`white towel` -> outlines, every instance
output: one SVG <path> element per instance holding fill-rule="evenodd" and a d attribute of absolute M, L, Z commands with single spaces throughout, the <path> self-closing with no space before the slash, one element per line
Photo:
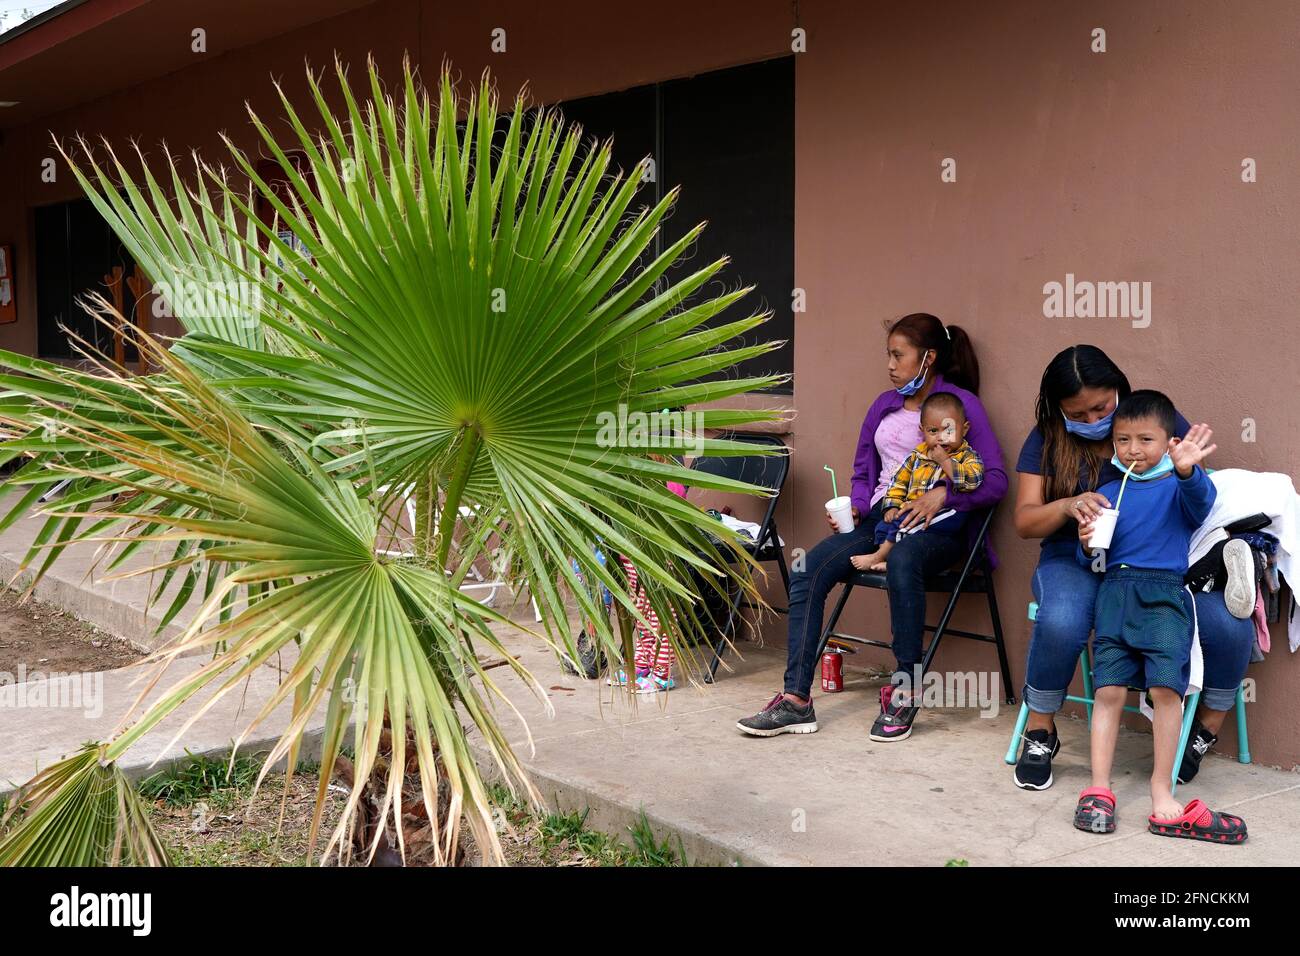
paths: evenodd
<path fill-rule="evenodd" d="M 720 514 L 720 519 L 725 526 L 731 530 L 745 535 L 752 541 L 756 541 L 761 525 L 757 523 L 744 521 L 727 514 Z M 784 541 L 777 535 L 779 546 L 784 547 Z"/>
<path fill-rule="evenodd" d="M 1192 536 L 1189 547 L 1189 562 L 1193 562 L 1205 554 L 1216 541 L 1222 539 L 1221 528 L 1235 521 L 1261 512 L 1273 519 L 1263 530 L 1279 539 L 1277 565 L 1293 592 L 1300 588 L 1300 500 L 1290 476 L 1279 473 L 1254 472 L 1241 469 L 1225 469 L 1212 472 L 1209 476 L 1216 488 L 1217 496 L 1208 518 Z M 1288 643 L 1292 653 L 1300 648 L 1300 614 L 1290 620 L 1288 627 Z"/>

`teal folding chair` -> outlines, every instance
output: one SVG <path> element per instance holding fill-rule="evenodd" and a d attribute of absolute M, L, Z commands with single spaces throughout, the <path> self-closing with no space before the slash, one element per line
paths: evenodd
<path fill-rule="evenodd" d="M 1176 793 L 1178 771 L 1190 734 L 1200 696 L 1199 691 L 1190 694 L 1185 702 L 1184 712 L 1178 748 L 1172 775 L 1171 790 Z M 1067 695 L 1066 700 L 1084 704 L 1087 712 L 1088 722 L 1091 727 L 1094 696 L 1092 665 L 1090 645 L 1085 645 L 1080 655 L 1079 661 L 1083 678 L 1084 696 Z M 1238 686 L 1235 702 L 1239 750 L 1238 761 L 1243 764 L 1251 763 L 1248 740 L 1243 689 Z M 1004 760 L 1008 765 L 1016 764 L 1019 746 L 1029 715 L 1028 703 L 1022 702 L 1016 724 Z M 1028 609 L 1028 618 L 1032 621 L 1037 620 L 1038 602 L 1030 602 Z M 1141 713 L 1140 708 L 1126 705 L 1123 710 L 1132 713 Z"/>

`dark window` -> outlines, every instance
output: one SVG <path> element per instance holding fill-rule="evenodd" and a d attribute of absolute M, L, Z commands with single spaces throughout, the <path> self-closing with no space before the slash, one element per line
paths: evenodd
<path fill-rule="evenodd" d="M 614 165 L 630 171 L 647 154 L 656 159 L 656 180 L 640 194 L 648 204 L 659 199 L 667 188 L 681 185 L 678 202 L 665 231 L 669 241 L 702 220 L 709 222 L 696 247 L 668 278 L 680 278 L 702 265 L 727 254 L 732 262 L 706 291 L 715 294 L 740 285 L 755 285 L 755 291 L 719 319 L 735 319 L 744 311 L 773 310 L 770 321 L 748 334 L 743 344 L 784 339 L 785 347 L 741 364 L 728 374 L 791 373 L 794 325 L 791 307 L 794 271 L 794 57 L 788 57 L 559 104 L 567 120 L 580 122 L 587 138 L 614 136 Z"/>
<path fill-rule="evenodd" d="M 112 334 L 80 305 L 78 299 L 96 292 L 112 300 L 104 281 L 114 266 L 122 266 L 124 278 L 133 272 L 133 262 L 106 222 L 87 199 L 35 208 L 35 256 L 39 355 L 48 358 L 71 358 L 77 354 L 69 331 L 111 357 L 113 348 Z M 123 281 L 124 315 L 132 316 L 134 298 Z M 134 347 L 128 345 L 126 359 L 134 360 Z"/>

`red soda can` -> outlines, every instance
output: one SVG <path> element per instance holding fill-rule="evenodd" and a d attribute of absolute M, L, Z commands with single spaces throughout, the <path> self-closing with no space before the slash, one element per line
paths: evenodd
<path fill-rule="evenodd" d="M 822 657 L 822 669 L 821 684 L 823 692 L 831 693 L 843 691 L 843 679 L 842 670 L 843 652 L 838 650 L 827 650 Z"/>

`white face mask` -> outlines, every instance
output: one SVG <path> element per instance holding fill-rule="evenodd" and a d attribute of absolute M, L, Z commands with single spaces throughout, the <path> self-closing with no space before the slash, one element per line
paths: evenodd
<path fill-rule="evenodd" d="M 1142 473 L 1131 472 L 1128 476 L 1130 480 L 1139 481 L 1150 480 L 1172 471 L 1174 467 L 1170 455 L 1166 452 L 1155 466 Z M 1123 464 L 1117 455 L 1112 455 L 1111 463 L 1122 472 L 1128 471 L 1129 467 Z"/>

